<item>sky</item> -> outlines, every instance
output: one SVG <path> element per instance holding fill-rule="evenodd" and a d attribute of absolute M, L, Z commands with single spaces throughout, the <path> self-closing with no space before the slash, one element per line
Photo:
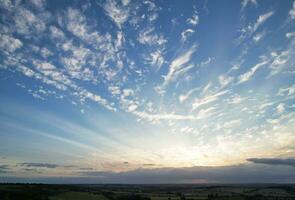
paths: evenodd
<path fill-rule="evenodd" d="M 148 0 L 141 1 L 131 0 L 49 0 L 0 0 L 0 182 L 93 183 L 244 183 L 248 182 L 295 183 L 295 6 L 295 2 L 290 0 L 230 0 L 208 1 Z"/>

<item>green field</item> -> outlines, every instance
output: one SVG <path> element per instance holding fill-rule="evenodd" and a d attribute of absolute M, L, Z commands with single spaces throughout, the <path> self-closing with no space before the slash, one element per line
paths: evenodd
<path fill-rule="evenodd" d="M 239 186 L 235 185 L 227 186 L 210 186 L 188 185 L 55 185 L 33 184 L 0 184 L 0 200 L 295 200 L 295 185 L 278 185 L 272 186 L 265 185 Z"/>
<path fill-rule="evenodd" d="M 85 192 L 64 192 L 64 193 L 49 197 L 49 200 L 82 200 L 80 199 L 87 200 L 108 200 L 105 196 L 101 195 L 94 194 L 90 194 Z"/>

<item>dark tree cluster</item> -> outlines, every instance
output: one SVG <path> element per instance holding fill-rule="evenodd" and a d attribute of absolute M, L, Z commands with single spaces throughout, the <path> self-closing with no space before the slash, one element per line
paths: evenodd
<path fill-rule="evenodd" d="M 120 200 L 152 200 L 148 197 L 146 197 L 139 195 L 121 195 L 123 196 L 119 196 L 115 199 Z"/>

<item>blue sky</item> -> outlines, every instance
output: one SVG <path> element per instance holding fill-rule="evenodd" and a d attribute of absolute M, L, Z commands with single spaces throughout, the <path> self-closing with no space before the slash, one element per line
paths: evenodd
<path fill-rule="evenodd" d="M 140 1 L 131 0 L 83 1 L 32 0 L 24 1 L 0 0 L 0 93 L 0 181 L 27 180 L 59 182 L 54 178 L 62 176 L 69 181 L 88 182 L 156 183 L 177 182 L 294 182 L 295 142 L 295 120 L 294 116 L 295 78 L 295 2 L 287 0 L 281 1 L 260 0 L 226 1 Z M 184 176 L 166 176 L 176 172 Z M 252 174 L 246 180 L 243 174 Z"/>

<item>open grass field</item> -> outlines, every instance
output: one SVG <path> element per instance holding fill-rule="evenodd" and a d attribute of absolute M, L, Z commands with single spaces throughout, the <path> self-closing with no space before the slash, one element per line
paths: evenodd
<path fill-rule="evenodd" d="M 60 185 L 26 184 L 0 184 L 0 200 L 295 200 L 295 185 L 231 185 L 213 186 L 191 185 Z"/>
<path fill-rule="evenodd" d="M 109 200 L 105 196 L 97 194 L 90 194 L 86 192 L 66 192 L 53 196 L 49 197 L 49 200 L 82 200 L 80 199 L 87 200 Z"/>

